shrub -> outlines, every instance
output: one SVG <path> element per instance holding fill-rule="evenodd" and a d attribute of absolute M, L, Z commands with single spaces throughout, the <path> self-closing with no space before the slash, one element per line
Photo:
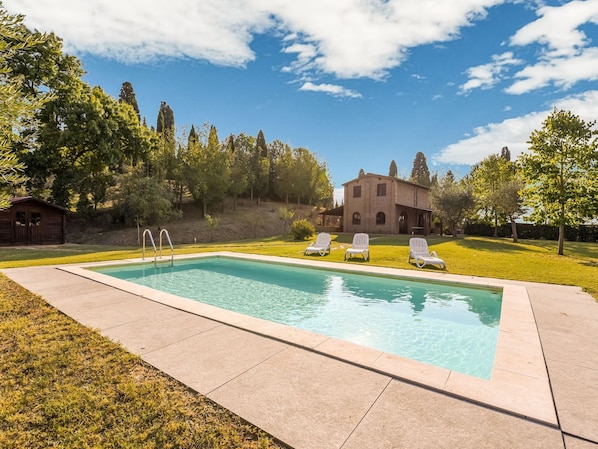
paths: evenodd
<path fill-rule="evenodd" d="M 312 223 L 305 219 L 301 219 L 299 220 L 295 220 L 292 224 L 290 233 L 295 240 L 304 240 L 309 237 L 310 237 L 315 233 L 315 229 Z"/>

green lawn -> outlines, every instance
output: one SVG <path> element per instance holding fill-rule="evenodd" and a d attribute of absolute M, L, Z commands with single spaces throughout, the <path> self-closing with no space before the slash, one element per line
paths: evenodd
<path fill-rule="evenodd" d="M 556 242 L 539 240 L 525 240 L 515 243 L 508 239 L 473 237 L 454 239 L 450 237 L 428 236 L 427 239 L 431 250 L 435 250 L 447 263 L 447 271 L 455 274 L 579 286 L 598 299 L 598 244 L 565 242 L 565 256 L 558 256 Z M 81 245 L 68 245 L 61 247 L 26 249 L 0 248 L 0 268 L 20 267 L 25 266 L 85 262 L 137 258 L 141 256 L 141 248 L 122 248 Z M 220 244 L 208 244 L 176 246 L 175 254 L 180 254 L 221 250 L 299 258 L 312 258 L 340 262 L 344 260 L 344 250 L 351 242 L 352 236 L 347 234 L 333 235 L 332 252 L 324 258 L 316 255 L 304 256 L 303 251 L 309 242 L 292 241 L 282 237 Z M 372 236 L 370 244 L 371 265 L 418 270 L 414 265 L 407 262 L 409 236 Z M 436 270 L 427 267 L 423 270 Z"/>
<path fill-rule="evenodd" d="M 25 290 L 0 274 L 0 448 L 90 447 L 155 448 L 278 448 L 282 446 L 258 429 L 147 365 L 139 357 L 132 355 L 116 344 L 58 312 L 41 298 Z M 447 262 L 449 273 L 580 286 L 598 298 L 598 244 L 566 242 L 566 256 L 556 256 L 556 241 L 525 241 L 515 244 L 508 240 L 470 237 L 459 239 L 429 236 L 429 247 Z M 113 260 L 141 257 L 141 249 L 75 245 L 65 245 L 57 247 L 31 248 L 0 248 L 0 268 Z M 302 255 L 308 243 L 276 238 L 222 244 L 177 246 L 176 254 L 224 250 L 286 257 L 305 258 L 342 262 L 352 235 L 334 235 L 331 254 L 324 257 Z M 409 237 L 372 237 L 370 246 L 371 260 L 366 264 L 413 270 L 420 270 L 407 262 Z M 365 264 L 355 259 L 345 264 Z"/>

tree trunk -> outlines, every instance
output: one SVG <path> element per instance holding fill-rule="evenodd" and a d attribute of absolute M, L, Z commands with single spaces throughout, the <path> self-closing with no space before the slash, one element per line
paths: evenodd
<path fill-rule="evenodd" d="M 517 226 L 515 221 L 512 217 L 511 219 L 512 237 L 514 243 L 517 243 L 518 241 Z"/>
<path fill-rule="evenodd" d="M 456 239 L 457 237 L 457 225 L 452 223 L 450 224 L 450 228 L 452 235 L 452 237 Z"/>
<path fill-rule="evenodd" d="M 558 246 L 558 255 L 562 255 L 564 254 L 563 250 L 564 246 L 564 242 L 565 226 L 564 224 L 560 224 L 559 227 Z"/>
<path fill-rule="evenodd" d="M 494 226 L 493 237 L 496 238 L 498 237 L 498 217 L 496 213 L 494 215 Z"/>

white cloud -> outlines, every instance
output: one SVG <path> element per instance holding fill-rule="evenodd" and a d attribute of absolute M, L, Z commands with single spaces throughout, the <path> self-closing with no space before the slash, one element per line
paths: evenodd
<path fill-rule="evenodd" d="M 518 30 L 511 38 L 509 43 L 513 46 L 527 46 L 535 44 L 541 45 L 542 49 L 538 61 L 515 74 L 516 81 L 506 89 L 506 93 L 517 94 L 526 93 L 553 84 L 558 87 L 565 89 L 582 80 L 588 80 L 592 81 L 598 79 L 598 47 L 591 47 L 591 41 L 580 27 L 587 24 L 598 24 L 598 0 L 587 0 L 585 1 L 572 1 L 556 7 L 540 7 L 537 12 L 539 18 Z"/>
<path fill-rule="evenodd" d="M 501 75 L 508 69 L 508 66 L 520 64 L 524 61 L 514 58 L 513 52 L 506 52 L 502 54 L 492 56 L 492 62 L 485 64 L 469 68 L 466 72 L 469 78 L 467 82 L 460 86 L 459 93 L 466 93 L 474 89 L 488 89 L 493 87 L 501 79 Z"/>
<path fill-rule="evenodd" d="M 388 70 L 399 65 L 405 58 L 407 49 L 420 45 L 451 40 L 457 36 L 461 28 L 484 16 L 488 8 L 504 0 L 461 0 L 457 2 L 447 2 L 443 0 L 391 0 L 384 2 L 377 0 L 331 0 L 323 2 L 319 0 L 290 1 L 286 0 L 263 0 L 262 4 L 266 4 L 280 22 L 280 27 L 294 37 L 290 42 L 313 45 L 317 50 L 317 55 L 307 60 L 305 66 L 295 63 L 291 66 L 293 70 L 314 70 L 335 75 L 340 78 L 355 78 L 359 77 L 384 78 Z"/>
<path fill-rule="evenodd" d="M 536 13 L 541 17 L 518 30 L 510 40 L 511 45 L 527 45 L 538 43 L 546 45 L 551 56 L 572 56 L 576 54 L 578 49 L 586 46 L 590 42 L 584 32 L 578 29 L 582 25 L 588 23 L 598 24 L 598 0 L 589 0 L 581 1 L 577 0 L 566 3 L 560 6 L 553 7 L 547 6 L 539 8 Z"/>
<path fill-rule="evenodd" d="M 337 97 L 360 98 L 363 96 L 360 93 L 343 87 L 339 85 L 327 84 L 315 84 L 311 82 L 305 82 L 300 88 L 299 90 L 304 91 L 323 92 L 331 95 Z"/>
<path fill-rule="evenodd" d="M 85 0 L 9 0 L 2 3 L 9 12 L 25 13 L 27 25 L 45 31 L 53 31 L 64 40 L 65 50 L 71 53 L 80 54 L 90 53 L 132 63 L 163 58 L 187 58 L 207 60 L 215 64 L 231 66 L 242 66 L 256 58 L 249 46 L 254 34 L 270 28 L 273 23 L 268 13 L 256 8 L 249 2 L 242 0 L 203 0 L 199 2 L 190 2 L 183 0 L 171 0 L 166 3 L 155 0 Z"/>
<path fill-rule="evenodd" d="M 432 157 L 433 163 L 448 164 L 464 164 L 471 165 L 479 162 L 490 154 L 499 153 L 502 146 L 508 146 L 513 159 L 528 148 L 527 142 L 532 131 L 541 127 L 543 122 L 551 112 L 553 108 L 568 110 L 588 121 L 596 119 L 596 104 L 598 104 L 598 89 L 559 99 L 552 104 L 550 109 L 530 113 L 523 116 L 505 120 L 499 123 L 493 123 L 473 129 L 473 136 L 461 140 L 448 146 Z"/>
<path fill-rule="evenodd" d="M 250 46 L 254 35 L 269 32 L 281 38 L 281 50 L 296 57 L 287 67 L 288 71 L 332 74 L 340 78 L 370 77 L 379 79 L 385 77 L 389 69 L 397 66 L 405 59 L 407 50 L 415 46 L 447 41 L 458 37 L 460 29 L 485 16 L 486 10 L 505 0 L 460 0 L 456 2 L 441 0 L 305 0 L 300 1 L 278 0 L 203 0 L 199 2 L 172 0 L 166 3 L 155 0 L 4 0 L 3 4 L 9 11 L 26 14 L 26 24 L 41 30 L 53 31 L 64 39 L 65 50 L 77 54 L 91 53 L 132 63 L 163 58 L 188 58 L 205 60 L 217 64 L 243 67 L 256 57 Z"/>
<path fill-rule="evenodd" d="M 558 87 L 565 89 L 569 88 L 575 83 L 583 80 L 594 81 L 598 79 L 598 47 L 583 50 L 579 55 L 568 57 L 548 58 L 534 65 L 528 66 L 519 72 L 515 74 L 516 81 L 504 91 L 513 94 L 522 94 L 553 84 Z"/>

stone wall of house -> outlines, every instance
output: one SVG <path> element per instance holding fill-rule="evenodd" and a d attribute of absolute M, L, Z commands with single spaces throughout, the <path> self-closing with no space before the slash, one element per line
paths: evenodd
<path fill-rule="evenodd" d="M 429 223 L 429 214 L 421 211 L 430 209 L 429 189 L 396 178 L 368 173 L 345 184 L 343 228 L 345 232 L 361 232 L 385 234 L 411 233 L 413 228 L 421 225 L 420 215 L 424 214 L 426 218 L 425 223 Z M 399 222 L 402 212 L 407 218 L 404 223 Z M 429 224 L 423 232 L 429 232 Z"/>

